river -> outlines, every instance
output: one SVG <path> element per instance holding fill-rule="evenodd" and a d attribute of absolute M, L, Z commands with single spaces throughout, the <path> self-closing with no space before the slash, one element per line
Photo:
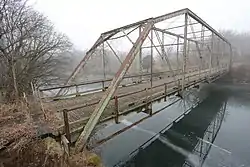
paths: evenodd
<path fill-rule="evenodd" d="M 153 104 L 153 111 L 156 111 L 174 102 L 174 104 L 164 109 L 159 113 L 99 146 L 96 150 L 102 158 L 103 162 L 106 167 L 116 166 L 133 167 L 140 167 L 193 166 L 216 167 L 237 167 L 250 166 L 250 133 L 249 129 L 250 125 L 250 85 L 239 85 L 227 84 L 218 82 L 218 83 L 203 86 L 199 89 L 191 89 L 185 92 L 184 99 L 173 96 L 165 100 Z M 101 139 L 147 115 L 142 112 L 137 113 L 135 112 L 126 117 L 120 119 L 120 124 L 115 124 L 111 123 L 99 131 L 96 137 Z M 186 112 L 185 117 L 177 118 L 181 115 Z M 177 123 L 172 123 L 175 119 Z"/>

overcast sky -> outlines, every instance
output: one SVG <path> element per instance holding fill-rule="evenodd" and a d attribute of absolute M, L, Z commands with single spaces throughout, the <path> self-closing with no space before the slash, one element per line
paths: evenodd
<path fill-rule="evenodd" d="M 35 8 L 46 15 L 55 25 L 58 30 L 68 35 L 77 48 L 83 50 L 90 47 L 97 39 L 102 32 L 121 26 L 150 17 L 154 17 L 160 15 L 184 8 L 189 8 L 209 24 L 217 30 L 222 29 L 230 29 L 238 31 L 250 31 L 250 4 L 249 0 L 239 0 L 235 1 L 227 0 L 34 0 L 34 4 Z"/>

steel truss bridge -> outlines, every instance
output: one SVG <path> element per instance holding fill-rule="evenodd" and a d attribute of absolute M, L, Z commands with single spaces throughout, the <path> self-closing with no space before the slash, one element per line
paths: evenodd
<path fill-rule="evenodd" d="M 184 90 L 190 87 L 197 86 L 201 83 L 205 82 L 210 83 L 227 73 L 230 69 L 232 62 L 233 49 L 229 41 L 189 9 L 184 9 L 160 16 L 147 19 L 118 28 L 101 34 L 97 40 L 84 56 L 64 85 L 50 88 L 39 89 L 39 96 L 42 100 L 44 108 L 59 111 L 58 117 L 62 120 L 58 129 L 62 134 L 66 133 L 66 137 L 71 141 L 70 133 L 77 130 L 80 134 L 76 141 L 76 147 L 77 151 L 82 150 L 97 124 L 112 119 L 119 123 L 119 116 L 125 115 L 141 107 L 148 115 L 144 120 L 156 114 L 152 109 L 152 103 L 156 100 L 163 98 L 176 93 L 181 95 Z M 45 94 L 51 92 L 57 93 L 54 96 Z"/>

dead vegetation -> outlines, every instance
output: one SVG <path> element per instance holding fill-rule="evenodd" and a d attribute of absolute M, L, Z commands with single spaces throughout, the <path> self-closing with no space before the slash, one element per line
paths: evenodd
<path fill-rule="evenodd" d="M 69 158 L 64 152 L 60 144 L 51 138 L 47 138 L 42 140 L 40 139 L 35 139 L 23 145 L 19 148 L 14 150 L 7 150 L 0 153 L 0 166 L 3 167 L 59 167 L 101 167 L 101 163 L 100 158 L 96 155 L 92 153 L 84 152 L 75 155 L 71 155 Z"/>
<path fill-rule="evenodd" d="M 4 104 L 0 105 L 0 124 L 1 128 L 0 133 L 0 149 L 4 149 L 7 145 L 9 147 L 13 146 L 14 148 L 21 144 L 20 142 L 23 142 L 35 136 L 35 132 L 33 128 L 31 120 L 30 115 L 28 112 L 28 107 L 22 102 L 17 102 L 19 103 L 8 104 Z"/>
<path fill-rule="evenodd" d="M 31 104 L 28 105 L 24 102 L 20 101 L 15 103 L 9 104 L 0 104 L 0 124 L 1 128 L 0 133 L 0 167 L 68 167 L 96 167 L 101 166 L 101 162 L 100 158 L 96 155 L 87 151 L 76 154 L 72 152 L 70 156 L 67 156 L 59 141 L 49 137 L 42 139 L 39 133 L 39 129 L 43 128 L 46 131 L 43 133 L 49 133 L 53 132 L 53 125 L 55 124 L 56 120 L 55 116 L 51 113 L 48 113 L 45 120 L 43 113 L 39 110 L 34 113 L 32 111 L 34 110 L 34 106 L 39 106 L 36 104 L 31 105 Z"/>
<path fill-rule="evenodd" d="M 59 81 L 60 77 L 56 68 L 57 66 L 58 60 L 62 53 L 69 51 L 71 48 L 71 43 L 68 38 L 68 37 L 63 34 L 56 31 L 53 25 L 47 18 L 47 17 L 33 9 L 33 7 L 28 5 L 28 0 L 1 0 L 0 3 L 0 73 L 0 89 L 4 87 L 4 99 L 7 101 L 14 100 L 21 96 L 24 91 L 27 94 L 31 94 L 32 90 L 31 83 L 38 87 L 41 86 L 53 84 Z"/>

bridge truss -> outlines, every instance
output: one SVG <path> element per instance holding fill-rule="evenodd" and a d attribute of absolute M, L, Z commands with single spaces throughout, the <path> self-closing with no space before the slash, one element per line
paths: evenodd
<path fill-rule="evenodd" d="M 149 100 L 151 98 L 154 77 L 165 72 L 170 73 L 179 91 L 183 91 L 186 87 L 188 75 L 191 71 L 197 71 L 197 78 L 204 77 L 209 81 L 212 75 L 216 72 L 228 71 L 230 69 L 232 57 L 232 46 L 224 37 L 189 9 L 183 9 L 157 17 L 147 19 L 118 28 L 101 34 L 92 47 L 91 47 L 70 76 L 64 86 L 61 87 L 57 94 L 58 97 L 66 93 L 69 87 L 76 84 L 77 78 L 86 78 L 86 73 L 90 73 L 90 69 L 98 71 L 96 68 L 100 68 L 98 75 L 102 76 L 104 81 L 109 79 L 110 83 L 107 85 L 103 84 L 103 88 L 104 94 L 96 106 L 76 143 L 76 147 L 79 151 L 83 148 L 96 125 L 111 99 L 115 96 L 120 85 L 127 78 L 132 78 L 134 82 L 141 83 L 147 75 L 149 84 L 147 89 L 149 93 Z M 92 62 L 99 63 L 98 67 L 94 67 Z M 111 60 L 110 55 L 114 55 L 115 59 Z M 85 74 L 85 70 L 88 70 Z"/>

